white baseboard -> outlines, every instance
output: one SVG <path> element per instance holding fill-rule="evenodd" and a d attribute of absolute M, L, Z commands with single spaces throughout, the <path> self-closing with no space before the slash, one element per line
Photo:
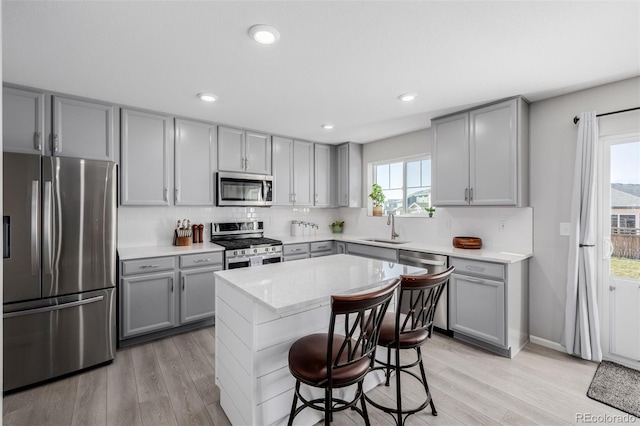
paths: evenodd
<path fill-rule="evenodd" d="M 535 336 L 531 335 L 530 336 L 529 338 L 531 343 L 537 344 L 560 352 L 566 353 L 566 350 L 564 346 L 559 343 L 555 342 Z"/>

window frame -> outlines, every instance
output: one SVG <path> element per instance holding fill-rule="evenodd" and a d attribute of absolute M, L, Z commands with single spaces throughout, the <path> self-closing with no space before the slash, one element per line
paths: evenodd
<path fill-rule="evenodd" d="M 393 164 L 402 163 L 402 195 L 403 205 L 401 214 L 396 213 L 397 216 L 408 217 L 429 217 L 427 210 L 416 213 L 409 213 L 407 210 L 407 167 L 407 163 L 428 160 L 432 167 L 432 158 L 431 154 L 421 154 L 414 156 L 394 159 L 390 160 L 378 161 L 370 163 L 371 169 L 372 184 L 377 182 L 377 170 L 378 166 L 388 165 L 389 167 Z M 432 198 L 430 194 L 429 201 L 429 207 L 432 207 Z M 433 186 L 432 184 L 427 187 L 432 190 Z M 399 190 L 396 188 L 390 188 L 390 190 Z M 385 215 L 384 210 L 382 215 Z"/>

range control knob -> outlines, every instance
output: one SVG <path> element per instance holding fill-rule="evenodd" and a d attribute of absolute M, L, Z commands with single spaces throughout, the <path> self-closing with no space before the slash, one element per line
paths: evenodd
<path fill-rule="evenodd" d="M 253 249 L 253 252 L 256 253 L 259 251 L 257 249 Z"/>
<path fill-rule="evenodd" d="M 267 246 L 265 249 L 265 252 L 268 252 L 269 250 L 269 249 Z"/>
<path fill-rule="evenodd" d="M 237 251 L 233 251 L 233 255 L 236 256 L 238 255 L 238 252 Z"/>
<path fill-rule="evenodd" d="M 245 250 L 242 250 L 241 253 L 243 256 L 245 254 Z"/>

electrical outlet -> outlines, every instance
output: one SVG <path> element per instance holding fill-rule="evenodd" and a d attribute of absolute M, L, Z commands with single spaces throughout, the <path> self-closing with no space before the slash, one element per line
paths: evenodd
<path fill-rule="evenodd" d="M 499 231 L 505 231 L 506 229 L 507 220 L 505 219 L 501 219 L 498 221 L 498 225 Z"/>
<path fill-rule="evenodd" d="M 570 236 L 570 223 L 560 223 L 560 235 L 563 236 Z"/>

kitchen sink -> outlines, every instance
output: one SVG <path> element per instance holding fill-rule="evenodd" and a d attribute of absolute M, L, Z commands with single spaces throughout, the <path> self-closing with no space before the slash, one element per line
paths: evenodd
<path fill-rule="evenodd" d="M 411 241 L 400 240 L 396 240 L 381 238 L 366 238 L 368 239 L 363 239 L 363 241 L 368 241 L 381 243 L 392 244 L 403 244 L 408 243 Z"/>

